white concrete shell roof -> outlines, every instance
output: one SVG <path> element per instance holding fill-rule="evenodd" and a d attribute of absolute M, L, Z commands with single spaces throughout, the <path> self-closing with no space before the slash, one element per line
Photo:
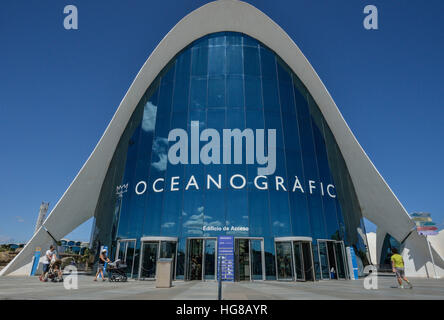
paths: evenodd
<path fill-rule="evenodd" d="M 406 236 L 414 225 L 409 218 L 408 214 L 370 160 L 349 128 L 328 91 L 306 58 L 284 30 L 263 13 L 251 5 L 237 0 L 221 0 L 206 4 L 187 15 L 166 35 L 149 57 L 137 75 L 96 147 L 71 184 L 45 220 L 44 225 L 56 239 L 60 239 L 94 215 L 102 184 L 119 140 L 132 114 L 145 91 L 160 72 L 175 55 L 193 41 L 211 33 L 226 31 L 241 32 L 258 40 L 273 50 L 282 58 L 305 85 L 315 100 L 335 137 L 346 163 L 364 216 L 377 225 L 384 226 L 391 235 L 400 241 Z M 5 275 L 20 269 L 19 273 L 27 272 L 36 247 L 45 248 L 52 240 L 41 227 L 21 252 L 0 274 Z"/>

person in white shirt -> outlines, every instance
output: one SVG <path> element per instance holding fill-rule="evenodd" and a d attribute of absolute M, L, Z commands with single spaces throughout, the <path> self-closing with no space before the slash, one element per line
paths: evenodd
<path fill-rule="evenodd" d="M 48 251 L 47 249 L 43 262 L 43 272 L 40 278 L 41 281 L 45 281 L 46 279 L 46 274 L 49 270 L 49 267 L 52 260 L 56 255 L 56 253 L 54 245 L 51 245 L 49 249 Z"/>

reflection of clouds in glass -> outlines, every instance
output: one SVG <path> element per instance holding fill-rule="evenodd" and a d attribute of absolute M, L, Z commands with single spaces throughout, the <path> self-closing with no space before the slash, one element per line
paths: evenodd
<path fill-rule="evenodd" d="M 157 110 L 157 106 L 153 105 L 149 100 L 145 105 L 144 110 L 142 122 L 142 130 L 148 132 L 153 132 L 155 128 Z"/>
<path fill-rule="evenodd" d="M 168 138 L 156 137 L 154 140 L 153 146 L 153 150 L 154 156 L 158 158 L 158 161 L 154 162 L 153 160 L 152 165 L 152 166 L 159 171 L 165 171 L 167 167 L 167 163 L 168 157 L 167 159 L 168 145 Z"/>
<path fill-rule="evenodd" d="M 285 224 L 281 222 L 276 220 L 276 221 L 273 222 L 273 226 L 282 228 L 285 227 Z"/>
<path fill-rule="evenodd" d="M 248 216 L 245 215 L 241 217 L 244 219 L 248 219 Z"/>
<path fill-rule="evenodd" d="M 194 229 L 191 229 L 187 230 L 188 235 L 202 235 L 202 230 L 198 229 L 200 230 Z"/>
<path fill-rule="evenodd" d="M 208 226 L 213 227 L 211 226 L 217 227 L 221 227 L 223 226 L 221 221 L 216 220 L 209 223 L 206 223 L 205 226 Z"/>
<path fill-rule="evenodd" d="M 193 228 L 197 226 L 202 226 L 202 224 L 204 219 L 204 215 L 202 212 L 201 214 L 195 215 L 191 215 L 191 217 L 187 220 L 184 222 L 183 226 L 189 228 Z"/>
<path fill-rule="evenodd" d="M 187 233 L 190 234 L 202 234 L 203 226 L 207 226 L 222 227 L 223 223 L 222 222 L 217 220 L 213 221 L 210 220 L 214 219 L 210 216 L 206 215 L 204 215 L 204 206 L 198 207 L 196 211 L 200 213 L 189 216 L 191 217 L 183 223 L 183 227 L 188 228 Z M 183 217 L 184 216 L 188 215 L 184 212 L 183 213 Z"/>
<path fill-rule="evenodd" d="M 165 228 L 170 228 L 175 226 L 175 222 L 167 222 L 161 225 L 163 226 L 160 227 Z"/>
<path fill-rule="evenodd" d="M 189 216 L 191 217 L 183 223 L 183 227 L 187 229 L 187 233 L 190 234 L 198 234 L 198 235 L 202 233 L 202 228 L 204 216 L 204 215 L 203 211 L 202 213 Z"/>

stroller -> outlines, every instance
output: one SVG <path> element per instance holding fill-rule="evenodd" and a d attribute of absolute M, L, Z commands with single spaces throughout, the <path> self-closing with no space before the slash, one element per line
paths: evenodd
<path fill-rule="evenodd" d="M 127 266 L 126 264 L 122 263 L 120 259 L 115 260 L 117 261 L 108 264 L 107 267 L 107 271 L 109 274 L 109 281 L 112 282 L 126 282 L 127 280 L 126 270 Z"/>
<path fill-rule="evenodd" d="M 45 282 L 49 280 L 50 278 L 51 282 L 63 282 L 63 280 L 61 268 L 61 260 L 59 259 L 54 259 L 50 264 L 49 270 L 46 275 L 44 280 Z"/>

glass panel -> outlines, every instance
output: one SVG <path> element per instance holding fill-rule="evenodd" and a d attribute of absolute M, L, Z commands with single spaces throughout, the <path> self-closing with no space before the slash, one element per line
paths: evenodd
<path fill-rule="evenodd" d="M 312 252 L 310 242 L 303 242 L 302 245 L 302 249 L 304 265 L 305 279 L 307 281 L 314 281 L 313 265 L 312 256 Z"/>
<path fill-rule="evenodd" d="M 318 247 L 317 243 L 312 243 L 313 260 L 315 277 L 316 280 L 320 280 L 322 279 L 320 266 L 319 259 L 319 254 Z"/>
<path fill-rule="evenodd" d="M 329 261 L 330 269 L 330 278 L 333 279 L 337 279 L 337 269 L 335 253 L 334 246 L 334 242 L 330 241 L 327 241 L 327 245 Z"/>
<path fill-rule="evenodd" d="M 250 240 L 251 257 L 252 267 L 252 279 L 255 280 L 263 280 L 263 273 L 262 252 L 262 247 L 261 249 L 262 240 Z"/>
<path fill-rule="evenodd" d="M 295 272 L 296 276 L 296 280 L 305 280 L 304 271 L 304 266 L 302 254 L 302 250 L 301 243 L 299 242 L 294 242 L 293 245 L 294 252 Z"/>
<path fill-rule="evenodd" d="M 127 243 L 127 247 L 126 258 L 125 262 L 127 266 L 126 270 L 125 271 L 128 277 L 131 278 L 133 274 L 133 269 L 135 253 L 135 241 L 128 241 Z"/>
<path fill-rule="evenodd" d="M 205 280 L 214 280 L 215 278 L 215 271 L 216 263 L 215 265 L 216 253 L 215 247 L 216 245 L 216 240 L 214 239 L 206 239 L 205 242 L 204 260 L 205 262 L 204 274 Z"/>
<path fill-rule="evenodd" d="M 208 74 L 211 75 L 223 75 L 226 73 L 226 69 L 225 62 L 226 64 L 225 50 L 225 46 L 210 46 L 208 49 Z"/>
<path fill-rule="evenodd" d="M 194 75 L 200 76 L 204 76 L 207 74 L 208 62 L 208 47 L 206 46 L 201 46 L 203 47 L 193 48 L 192 51 L 192 61 L 191 74 Z"/>
<path fill-rule="evenodd" d="M 276 280 L 276 274 L 275 245 L 274 240 L 270 237 L 266 238 L 265 237 L 264 243 L 265 269 L 266 275 L 266 279 L 269 280 Z"/>
<path fill-rule="evenodd" d="M 341 242 L 336 242 L 335 245 L 335 250 L 337 261 L 337 274 L 339 279 L 345 279 L 346 277 L 345 266 L 343 252 L 342 247 L 343 249 L 343 243 Z"/>
<path fill-rule="evenodd" d="M 225 91 L 226 93 L 225 84 L 225 79 L 222 75 L 222 77 L 213 77 L 208 80 L 208 108 L 216 108 L 225 107 Z M 220 119 L 212 117 L 214 118 L 210 118 L 216 120 L 214 119 L 220 120 Z M 224 118 L 221 119 L 224 121 Z"/>
<path fill-rule="evenodd" d="M 140 273 L 140 277 L 143 278 L 154 279 L 156 275 L 156 267 L 158 250 L 158 246 L 159 246 L 158 242 L 145 242 L 142 246 L 142 260 Z"/>
<path fill-rule="evenodd" d="M 176 253 L 176 242 L 170 241 L 161 241 L 160 256 L 160 258 L 174 258 Z"/>
<path fill-rule="evenodd" d="M 328 259 L 327 246 L 325 241 L 318 241 L 319 249 L 319 253 L 321 269 L 321 275 L 322 279 L 330 279 L 330 272 L 329 268 Z"/>
<path fill-rule="evenodd" d="M 119 259 L 122 261 L 120 262 L 124 262 L 125 258 L 125 255 L 127 242 L 123 241 L 119 241 L 119 246 L 117 254 L 116 260 Z"/>
<path fill-rule="evenodd" d="M 185 261 L 186 243 L 186 239 L 184 238 L 179 239 L 177 254 L 176 270 L 176 274 L 175 278 L 178 279 L 183 280 L 185 277 Z"/>
<path fill-rule="evenodd" d="M 188 280 L 202 280 L 202 261 L 203 243 L 203 239 L 189 239 L 188 262 Z"/>
<path fill-rule="evenodd" d="M 238 281 L 250 280 L 250 264 L 249 243 L 249 239 L 236 239 L 236 257 L 237 263 L 235 267 L 236 277 Z"/>
<path fill-rule="evenodd" d="M 278 274 L 278 280 L 293 280 L 292 265 L 292 261 L 291 254 L 292 256 L 291 247 L 291 242 L 276 242 L 276 254 Z"/>

